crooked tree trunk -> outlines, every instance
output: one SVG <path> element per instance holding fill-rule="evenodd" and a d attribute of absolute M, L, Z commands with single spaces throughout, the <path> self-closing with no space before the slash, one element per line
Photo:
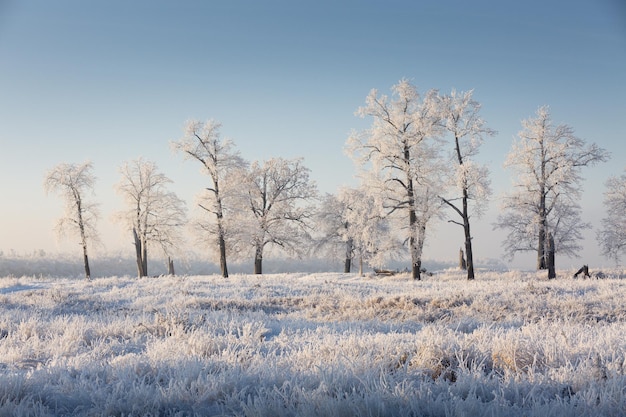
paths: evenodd
<path fill-rule="evenodd" d="M 583 274 L 584 279 L 585 278 L 590 277 L 588 265 L 584 265 L 574 274 L 574 278 L 576 278 L 579 276 L 577 275 Z"/>
<path fill-rule="evenodd" d="M 467 276 L 467 280 L 472 280 L 475 278 L 474 271 L 472 241 L 470 226 L 468 205 L 469 195 L 467 182 L 464 182 L 462 189 L 462 205 L 461 210 L 449 200 L 443 199 L 443 201 L 459 214 L 462 219 L 462 222 L 453 222 L 462 226 L 464 230 L 464 243 L 466 256 Z M 459 136 L 455 131 L 455 148 L 459 166 L 464 166 L 464 159 L 461 150 Z"/>
<path fill-rule="evenodd" d="M 80 234 L 81 240 L 81 244 L 83 251 L 83 255 L 85 274 L 86 279 L 89 280 L 90 278 L 90 269 L 88 257 L 87 246 L 87 241 L 86 237 L 85 228 L 82 215 L 83 214 L 82 207 L 82 201 L 79 194 L 76 193 L 75 198 L 76 196 L 77 209 L 78 223 Z"/>

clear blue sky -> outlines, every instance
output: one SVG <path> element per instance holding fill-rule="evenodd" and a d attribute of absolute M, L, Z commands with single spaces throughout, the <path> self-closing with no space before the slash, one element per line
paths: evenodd
<path fill-rule="evenodd" d="M 205 182 L 196 165 L 171 153 L 168 142 L 179 138 L 185 120 L 215 118 L 223 123 L 223 136 L 232 138 L 248 160 L 303 156 L 322 192 L 334 192 L 340 185 L 353 183 L 354 166 L 342 151 L 350 130 L 364 128 L 368 122 L 353 116 L 372 87 L 384 91 L 405 76 L 423 91 L 434 87 L 442 91 L 474 89 L 489 126 L 500 133 L 485 144 L 480 157 L 491 164 L 494 197 L 489 213 L 473 227 L 476 258 L 500 258 L 503 233 L 492 231 L 491 224 L 497 212 L 498 196 L 512 181 L 501 165 L 523 118 L 531 117 L 540 105 L 551 105 L 554 122 L 570 124 L 579 136 L 612 151 L 612 161 L 585 172 L 584 220 L 596 223 L 603 215 L 601 203 L 605 178 L 622 173 L 626 148 L 626 4 L 623 0 L 437 1 L 164 1 L 0 0 L 0 250 L 22 253 L 40 249 L 50 252 L 60 250 L 51 229 L 61 210 L 58 197 L 43 195 L 42 182 L 45 171 L 59 163 L 93 160 L 98 181 L 95 199 L 102 203 L 101 228 L 106 251 L 130 248 L 131 242 L 109 218 L 121 205 L 112 185 L 118 180 L 117 168 L 122 162 L 142 156 L 155 161 L 164 173 L 175 181 L 175 189 L 191 208 L 195 194 Z M 454 259 L 462 241 L 462 229 L 444 223 L 431 235 L 426 259 Z M 609 264 L 598 255 L 593 231 L 588 233 L 582 260 L 557 259 L 558 267 Z M 533 259 L 521 257 L 516 264 L 533 268 Z"/>

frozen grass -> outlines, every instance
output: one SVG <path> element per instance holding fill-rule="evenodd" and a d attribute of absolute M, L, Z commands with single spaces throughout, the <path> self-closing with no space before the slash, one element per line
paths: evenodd
<path fill-rule="evenodd" d="M 534 273 L 481 271 L 476 282 L 468 282 L 457 271 L 446 271 L 417 283 L 404 276 L 381 278 L 328 273 L 320 274 L 235 275 L 226 280 L 216 276 L 167 277 L 144 279 L 111 277 L 87 281 L 72 279 L 0 278 L 0 416 L 114 415 L 185 416 L 189 415 L 284 416 L 614 416 L 626 415 L 626 302 L 626 282 L 617 273 L 603 280 L 543 279 Z"/>

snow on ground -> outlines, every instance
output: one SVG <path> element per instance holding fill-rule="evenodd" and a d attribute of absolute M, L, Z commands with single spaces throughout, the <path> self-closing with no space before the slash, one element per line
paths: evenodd
<path fill-rule="evenodd" d="M 447 270 L 417 282 L 405 276 L 381 277 L 331 273 L 252 275 L 235 275 L 226 280 L 216 275 L 150 278 L 112 277 L 86 281 L 78 279 L 0 278 L 0 416 L 112 415 L 377 416 L 597 416 L 626 415 L 626 308 L 624 271 L 617 271 L 600 280 L 572 279 L 569 270 L 550 282 L 537 273 L 479 271 L 476 282 L 467 282 L 459 271 Z"/>

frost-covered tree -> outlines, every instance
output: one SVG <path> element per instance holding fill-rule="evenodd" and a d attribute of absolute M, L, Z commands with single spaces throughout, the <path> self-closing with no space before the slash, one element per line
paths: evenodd
<path fill-rule="evenodd" d="M 470 225 L 470 202 L 474 202 L 474 211 L 478 216 L 482 213 L 491 193 L 488 168 L 484 165 L 478 163 L 473 159 L 477 154 L 485 136 L 491 136 L 495 134 L 494 130 L 489 129 L 479 115 L 481 105 L 472 98 L 473 90 L 459 93 L 455 91 L 441 98 L 442 123 L 448 133 L 452 138 L 453 151 L 451 159 L 454 164 L 453 176 L 450 177 L 451 183 L 450 191 L 441 197 L 445 204 L 450 207 L 461 219 L 449 221 L 461 226 L 464 232 L 464 242 L 466 257 L 467 279 L 471 280 L 475 278 L 474 271 L 472 240 Z"/>
<path fill-rule="evenodd" d="M 345 188 L 340 191 L 339 199 L 346 208 L 343 218 L 347 227 L 343 229 L 342 239 L 350 244 L 352 251 L 352 258 L 359 261 L 359 275 L 363 275 L 363 267 L 365 263 L 374 268 L 383 266 L 388 260 L 396 258 L 404 252 L 402 242 L 394 233 L 395 229 L 391 218 L 387 216 L 381 200 L 369 190 L 362 187 L 358 189 Z"/>
<path fill-rule="evenodd" d="M 316 224 L 320 236 L 318 246 L 327 250 L 330 257 L 344 259 L 344 273 L 351 272 L 354 257 L 359 260 L 359 274 L 363 273 L 363 262 L 375 267 L 381 267 L 387 260 L 398 257 L 403 251 L 402 244 L 393 233 L 393 228 L 385 214 L 380 201 L 365 188 L 342 188 L 336 196 L 329 194 L 323 199 L 318 211 Z"/>
<path fill-rule="evenodd" d="M 166 189 L 172 182 L 169 178 L 159 171 L 155 163 L 140 158 L 135 160 L 124 163 L 119 170 L 121 177 L 120 181 L 116 186 L 118 194 L 123 198 L 127 208 L 117 214 L 117 218 L 123 222 L 133 234 L 138 273 L 139 277 L 148 276 L 148 246 L 159 247 L 168 258 L 172 251 L 182 240 L 181 229 L 186 221 L 185 203 L 177 197 L 175 193 Z"/>
<path fill-rule="evenodd" d="M 237 222 L 239 226 L 239 240 L 242 244 L 249 243 L 254 251 L 254 274 L 262 274 L 262 266 L 265 248 L 269 245 L 276 245 L 287 253 L 302 254 L 307 249 L 310 236 L 310 230 L 314 209 L 310 204 L 317 195 L 316 184 L 309 178 L 310 170 L 304 166 L 301 159 L 288 160 L 281 158 L 272 158 L 262 163 L 258 162 L 252 163 L 245 181 L 243 201 Z"/>
<path fill-rule="evenodd" d="M 82 249 L 85 274 L 86 279 L 90 279 L 91 274 L 88 255 L 88 243 L 99 240 L 96 225 L 99 214 L 97 204 L 92 202 L 87 198 L 89 194 L 93 194 L 93 190 L 96 179 L 92 172 L 93 167 L 91 162 L 85 162 L 81 164 L 73 164 L 63 163 L 56 166 L 46 173 L 44 183 L 44 190 L 48 193 L 53 192 L 58 194 L 63 198 L 65 205 L 64 213 L 58 221 L 56 228 L 58 235 L 62 237 L 65 233 L 79 237 Z"/>
<path fill-rule="evenodd" d="M 392 97 L 381 95 L 374 88 L 366 98 L 366 105 L 358 109 L 357 114 L 362 117 L 368 116 L 373 119 L 371 128 L 354 134 L 348 140 L 348 151 L 359 166 L 374 175 L 367 175 L 367 187 L 378 190 L 388 215 L 403 215 L 405 223 L 405 238 L 408 243 L 412 266 L 412 275 L 414 279 L 420 279 L 423 239 L 429 218 L 420 216 L 420 211 L 431 212 L 423 208 L 422 204 L 440 204 L 429 198 L 418 200 L 417 188 L 432 190 L 433 181 L 429 176 L 435 173 L 426 167 L 438 158 L 436 138 L 440 133 L 440 115 L 437 92 L 432 89 L 421 98 L 416 88 L 408 81 L 404 79 L 392 87 Z"/>
<path fill-rule="evenodd" d="M 606 216 L 601 221 L 601 228 L 597 233 L 597 239 L 606 257 L 612 259 L 617 263 L 626 250 L 626 174 L 620 175 L 622 176 L 609 178 L 606 183 L 606 190 L 604 194 L 604 206 L 606 210 Z"/>
<path fill-rule="evenodd" d="M 349 273 L 351 269 L 353 253 L 353 239 L 346 235 L 349 224 L 345 219 L 345 215 L 348 208 L 336 195 L 328 193 L 322 197 L 315 214 L 315 223 L 316 235 L 315 252 L 323 254 L 325 257 L 333 259 L 340 259 L 344 261 L 344 273 Z"/>
<path fill-rule="evenodd" d="M 224 196 L 229 192 L 223 186 L 231 173 L 245 166 L 245 162 L 236 150 L 232 141 L 222 139 L 220 132 L 221 124 L 213 120 L 202 122 L 193 120 L 186 123 L 184 130 L 184 136 L 179 140 L 171 143 L 174 151 L 182 153 L 186 159 L 197 160 L 202 166 L 202 170 L 210 179 L 210 183 L 204 190 L 199 202 L 199 206 L 202 210 L 210 215 L 212 219 L 210 223 L 202 222 L 203 228 L 218 247 L 220 268 L 223 277 L 228 277 L 226 245 L 227 231 L 224 216 L 225 211 L 224 202 Z"/>
<path fill-rule="evenodd" d="M 505 167 L 511 169 L 515 175 L 514 190 L 503 197 L 502 214 L 498 217 L 495 227 L 510 230 L 503 245 L 506 252 L 511 258 L 519 251 L 537 251 L 537 269 L 548 269 L 550 278 L 554 278 L 554 253 L 560 253 L 569 256 L 576 256 L 580 246 L 578 242 L 582 239 L 581 230 L 591 227 L 588 223 L 583 223 L 580 217 L 581 178 L 581 168 L 608 160 L 608 152 L 594 144 L 588 145 L 581 139 L 575 136 L 572 128 L 567 125 L 553 125 L 548 106 L 538 108 L 536 117 L 522 121 L 523 128 L 507 157 Z"/>

